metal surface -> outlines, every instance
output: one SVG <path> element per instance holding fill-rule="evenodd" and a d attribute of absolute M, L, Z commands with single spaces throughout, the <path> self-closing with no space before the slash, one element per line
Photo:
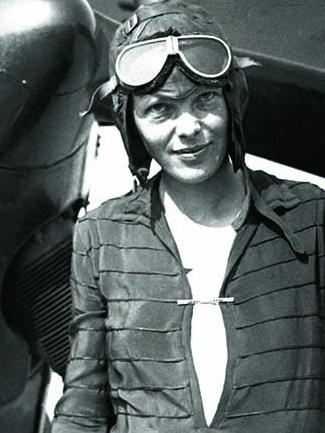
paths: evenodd
<path fill-rule="evenodd" d="M 78 112 L 78 107 L 83 108 L 87 103 L 92 90 L 91 86 L 96 70 L 97 55 L 95 41 L 95 18 L 86 2 L 77 0 L 66 2 L 63 7 L 62 2 L 53 0 L 10 0 L 1 2 L 0 37 L 2 48 L 0 58 L 1 73 L 0 90 L 1 94 L 0 107 L 0 200 L 0 224 L 11 229 L 0 232 L 0 257 L 10 257 L 40 223 L 54 216 L 80 197 L 81 186 L 83 178 L 83 167 L 91 119 L 81 119 Z"/>
<path fill-rule="evenodd" d="M 83 185 L 85 166 L 89 156 L 87 146 L 93 117 L 81 118 L 78 113 L 87 105 L 94 89 L 105 77 L 107 70 L 102 54 L 107 51 L 107 39 L 97 24 L 95 16 L 86 0 L 0 0 L 1 13 L 0 18 L 0 223 L 0 283 L 2 288 L 9 266 L 15 263 L 6 282 L 6 297 L 1 289 L 0 314 L 0 433 L 33 432 L 39 408 L 38 404 L 43 388 L 34 388 L 32 381 L 32 366 L 37 362 L 43 362 L 46 357 L 41 352 L 46 346 L 41 339 L 46 337 L 45 322 L 41 320 L 41 302 L 35 302 L 32 311 L 20 303 L 23 311 L 18 311 L 18 297 L 19 269 L 23 271 L 26 260 L 35 270 L 40 260 L 53 244 L 47 235 L 55 225 L 53 237 L 56 251 L 60 251 L 60 245 L 71 242 L 73 224 L 81 204 L 88 199 Z M 31 295 L 37 300 L 46 292 L 55 297 L 57 291 L 61 299 L 69 293 L 68 287 L 70 255 L 64 254 L 60 257 L 51 254 L 53 280 L 43 285 L 35 272 L 36 284 L 30 284 Z M 56 309 L 51 318 L 55 326 L 67 324 L 67 317 L 59 319 L 60 310 Z M 23 314 L 34 320 L 34 329 L 25 329 L 26 323 L 23 319 Z M 13 323 L 8 323 L 8 310 L 16 318 L 14 330 Z M 60 261 L 64 256 L 64 263 L 61 268 Z M 28 339 L 29 330 L 34 339 Z"/>
<path fill-rule="evenodd" d="M 316 175 L 325 177 L 324 161 L 325 157 L 325 72 L 299 64 L 291 64 L 290 62 L 256 54 L 253 57 L 264 66 L 253 68 L 247 71 L 250 99 L 244 125 L 248 151 L 253 154 L 312 173 Z"/>
<path fill-rule="evenodd" d="M 232 45 L 237 48 L 277 57 L 325 69 L 325 57 L 323 53 L 325 42 L 325 4 L 323 0 L 297 0 L 293 1 L 281 0 L 248 0 L 244 1 L 232 0 L 196 0 L 194 4 L 201 5 L 211 12 L 211 16 L 220 21 Z M 121 21 L 129 16 L 132 8 L 138 4 L 140 0 L 88 0 L 92 7 L 103 13 Z"/>

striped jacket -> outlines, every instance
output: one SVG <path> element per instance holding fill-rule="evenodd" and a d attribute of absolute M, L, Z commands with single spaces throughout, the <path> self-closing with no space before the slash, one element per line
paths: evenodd
<path fill-rule="evenodd" d="M 220 296 L 235 298 L 233 303 L 220 304 L 225 322 L 228 345 L 228 361 L 224 388 L 217 412 L 210 426 L 206 424 L 190 347 L 191 305 L 178 304 L 177 300 L 191 297 L 191 291 L 173 239 L 161 208 L 157 187 L 159 176 L 137 192 L 107 202 L 81 219 L 76 228 L 71 278 L 74 303 L 74 319 L 72 325 L 72 347 L 66 375 L 64 394 L 57 406 L 52 433 L 114 432 L 121 433 L 319 433 L 325 432 L 324 223 L 325 191 L 307 183 L 280 180 L 263 172 L 249 172 L 252 196 L 250 208 L 245 221 L 237 231 Z"/>

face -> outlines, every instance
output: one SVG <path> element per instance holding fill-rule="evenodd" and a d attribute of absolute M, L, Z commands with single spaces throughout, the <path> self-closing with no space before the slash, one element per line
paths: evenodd
<path fill-rule="evenodd" d="M 227 144 L 227 110 L 221 88 L 214 88 L 193 83 L 175 68 L 173 72 L 163 86 L 153 93 L 134 96 L 134 115 L 135 123 L 149 153 L 161 167 L 164 175 L 182 183 L 200 183 L 215 175 L 225 160 Z"/>

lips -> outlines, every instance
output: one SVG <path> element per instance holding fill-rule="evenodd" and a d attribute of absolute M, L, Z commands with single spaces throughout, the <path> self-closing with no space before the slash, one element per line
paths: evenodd
<path fill-rule="evenodd" d="M 207 144 L 191 146 L 190 147 L 186 147 L 179 149 L 173 151 L 173 153 L 181 155 L 192 155 L 200 153 L 200 152 L 205 150 L 210 144 L 211 143 L 207 143 Z"/>

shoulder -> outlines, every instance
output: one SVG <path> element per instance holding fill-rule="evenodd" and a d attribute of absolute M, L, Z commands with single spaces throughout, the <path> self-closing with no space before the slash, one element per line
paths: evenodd
<path fill-rule="evenodd" d="M 78 225 L 101 228 L 105 227 L 105 230 L 112 225 L 120 223 L 130 223 L 128 224 L 143 222 L 147 222 L 151 218 L 153 192 L 157 190 L 158 181 L 159 177 L 156 176 L 147 182 L 146 187 L 138 187 L 136 191 L 131 191 L 125 195 L 107 200 L 96 208 L 91 210 L 78 220 Z"/>
<path fill-rule="evenodd" d="M 309 182 L 293 180 L 281 179 L 273 175 L 260 171 L 249 171 L 251 181 L 258 194 L 269 207 L 284 220 L 295 230 L 305 226 L 317 226 L 322 225 L 325 218 L 325 191 L 318 186 Z"/>
<path fill-rule="evenodd" d="M 139 193 L 131 191 L 126 194 L 122 196 L 106 200 L 97 207 L 91 210 L 86 212 L 86 214 L 78 219 L 79 223 L 94 222 L 103 219 L 109 219 L 119 214 L 123 214 L 125 209 L 128 207 L 131 202 L 138 199 Z"/>
<path fill-rule="evenodd" d="M 317 185 L 310 182 L 285 179 L 280 178 L 266 172 L 249 170 L 249 175 L 253 183 L 261 194 L 268 197 L 272 196 L 276 196 L 277 198 L 288 199 L 295 197 L 302 202 L 309 200 L 322 200 L 325 196 L 325 191 Z"/>
<path fill-rule="evenodd" d="M 144 187 L 139 187 L 136 191 L 132 191 L 122 196 L 104 201 L 103 203 L 96 208 L 89 211 L 76 222 L 74 233 L 75 243 L 81 243 L 85 246 L 100 245 L 104 242 L 120 242 L 122 238 L 133 236 L 140 231 L 144 227 L 151 230 L 152 194 L 156 189 L 157 182 L 153 179 Z"/>
<path fill-rule="evenodd" d="M 109 199 L 105 201 L 97 207 L 88 211 L 81 217 L 77 221 L 74 228 L 74 245 L 84 246 L 87 250 L 87 245 L 99 245 L 101 242 L 101 238 L 105 237 L 110 233 L 115 230 L 114 222 L 123 220 L 123 216 L 131 201 L 138 200 L 137 193 L 130 192 L 130 193 L 120 197 Z"/>

